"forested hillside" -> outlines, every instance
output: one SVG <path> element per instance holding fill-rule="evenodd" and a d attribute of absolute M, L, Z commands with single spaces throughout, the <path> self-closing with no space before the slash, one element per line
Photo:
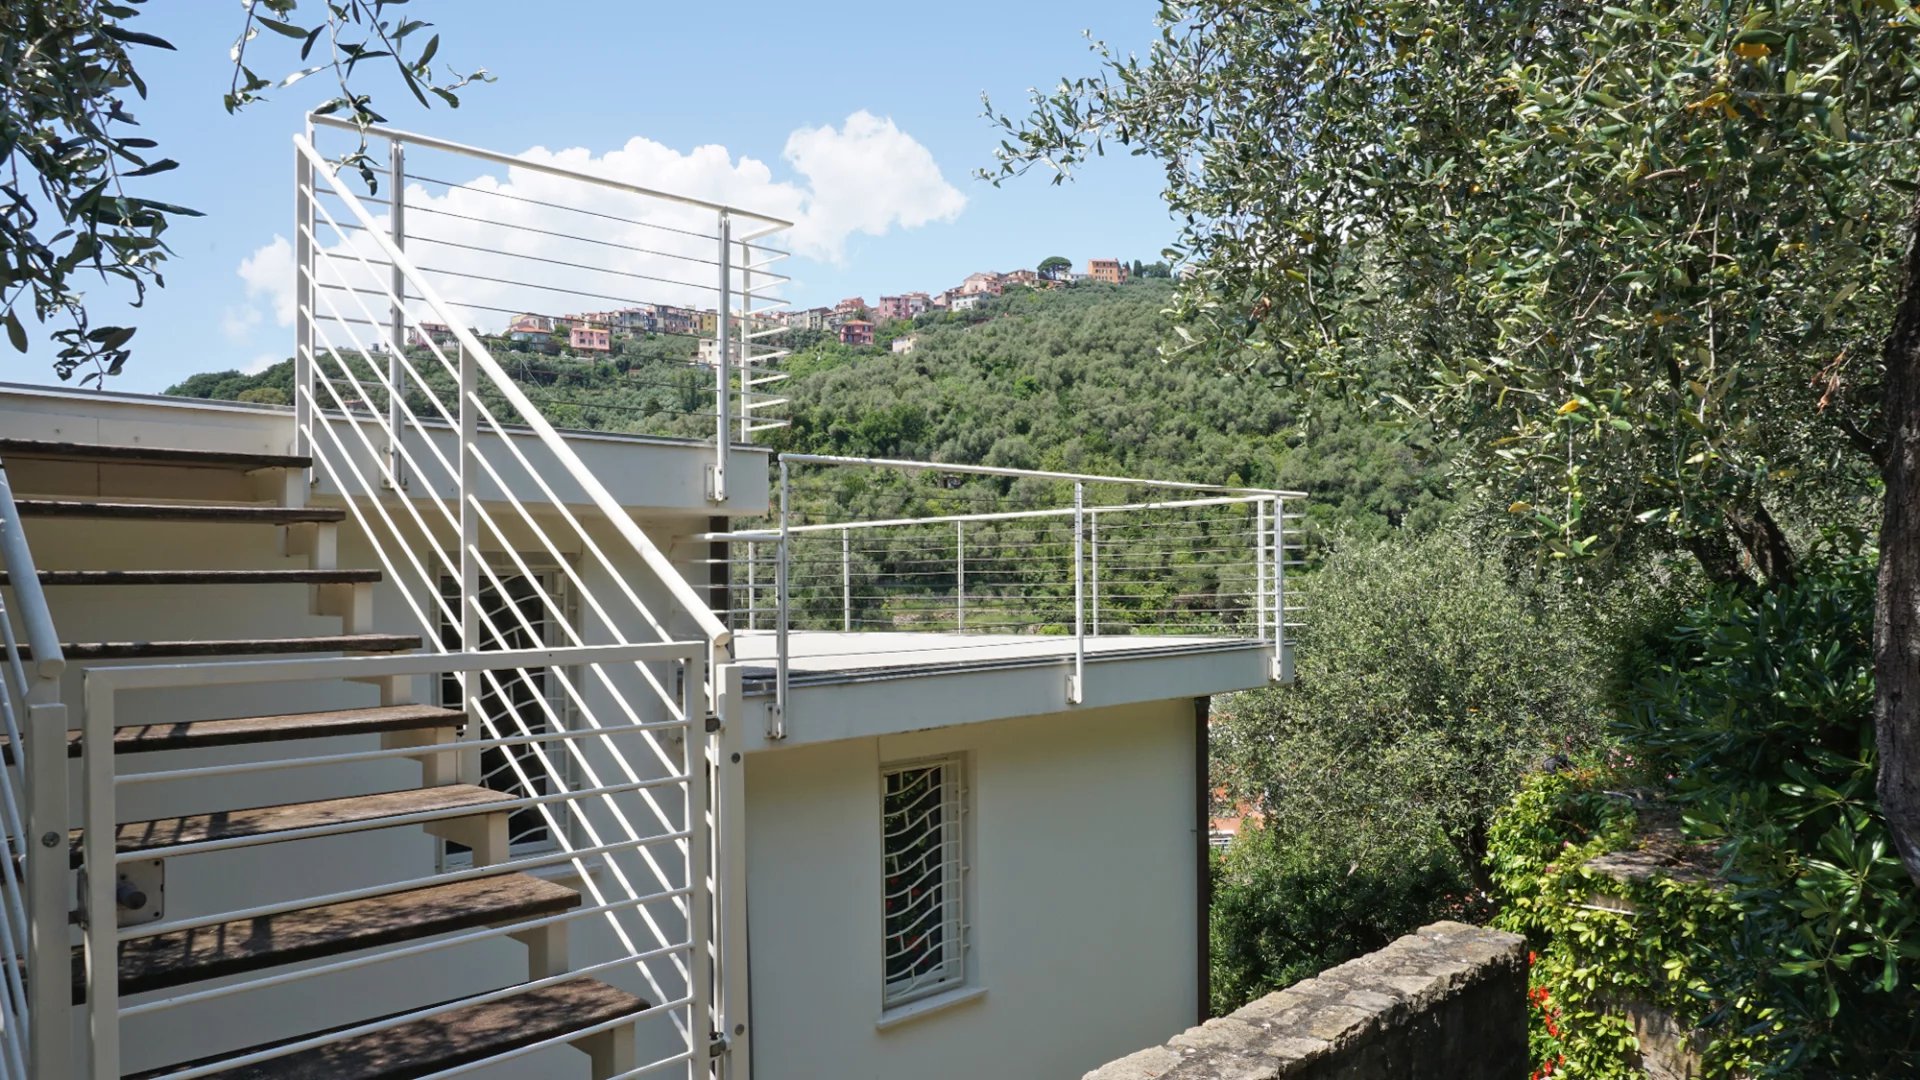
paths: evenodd
<path fill-rule="evenodd" d="M 1395 525 L 1430 526 L 1452 505 L 1443 463 L 1425 450 L 1418 434 L 1382 425 L 1349 404 L 1329 403 L 1307 413 L 1281 391 L 1237 372 L 1225 373 L 1200 360 L 1165 360 L 1159 350 L 1172 336 L 1163 312 L 1172 294 L 1168 282 L 1150 279 L 1122 286 L 1088 285 L 1043 292 L 1017 289 L 973 312 L 925 315 L 916 324 L 890 323 L 875 346 L 850 348 L 824 340 L 806 344 L 786 362 L 793 428 L 770 435 L 775 446 L 802 452 L 898 457 L 1201 481 L 1285 486 L 1310 491 L 1315 519 L 1341 521 L 1362 534 L 1379 535 Z M 620 355 L 608 360 L 577 360 L 506 350 L 495 355 L 560 426 L 695 435 L 709 431 L 710 375 L 691 364 L 688 338 L 622 340 Z M 282 362 L 255 376 L 230 371 L 193 376 L 168 391 L 183 396 L 289 401 L 292 363 Z M 911 354 L 892 354 L 886 341 L 909 331 L 917 336 Z M 423 370 L 432 358 L 419 350 Z"/>

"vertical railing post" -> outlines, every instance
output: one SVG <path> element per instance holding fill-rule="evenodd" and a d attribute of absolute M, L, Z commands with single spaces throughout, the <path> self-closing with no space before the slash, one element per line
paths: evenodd
<path fill-rule="evenodd" d="M 686 782 L 685 818 L 688 832 L 687 863 L 689 956 L 688 961 L 693 1077 L 705 1078 L 711 1076 L 711 1051 L 719 1033 L 714 1010 L 718 955 L 714 929 L 713 879 L 718 863 L 710 829 L 714 807 L 710 795 L 711 770 L 715 762 L 716 736 L 705 731 L 708 701 L 705 658 L 697 654 L 684 660 L 680 707 L 687 726 L 683 742 Z"/>
<path fill-rule="evenodd" d="M 1271 512 L 1271 550 L 1270 561 L 1272 569 L 1271 614 L 1274 653 L 1273 662 L 1273 678 L 1278 680 L 1286 678 L 1285 636 L 1284 621 L 1285 608 L 1284 585 L 1285 547 L 1284 538 L 1284 500 L 1277 495 L 1273 500 Z"/>
<path fill-rule="evenodd" d="M 956 632 L 964 632 L 966 609 L 966 572 L 964 522 L 956 521 Z"/>
<path fill-rule="evenodd" d="M 713 502 L 724 502 L 727 497 L 727 468 L 729 456 L 731 426 L 729 385 L 731 362 L 730 335 L 732 287 L 730 217 L 724 210 L 717 215 L 718 235 L 718 306 L 715 332 L 716 424 L 715 461 L 712 470 L 709 497 Z"/>
<path fill-rule="evenodd" d="M 71 970 L 69 808 L 68 709 L 59 699 L 59 679 L 42 677 L 26 707 L 24 760 L 27 803 L 23 836 L 28 929 L 27 988 L 30 1030 L 27 1034 L 31 1077 L 77 1077 L 73 1049 L 71 984 L 63 973 Z"/>
<path fill-rule="evenodd" d="M 1073 555 L 1075 647 L 1074 666 L 1068 689 L 1068 703 L 1080 704 L 1084 697 L 1085 625 L 1084 582 L 1084 548 L 1085 540 L 1084 481 L 1075 481 L 1073 525 L 1074 531 Z"/>
<path fill-rule="evenodd" d="M 746 567 L 747 629 L 757 631 L 757 616 L 759 609 L 759 597 L 757 591 L 757 564 L 758 554 L 755 547 L 756 541 L 748 539 L 741 541 L 745 550 Z"/>
<path fill-rule="evenodd" d="M 477 365 L 463 344 L 457 351 L 459 386 L 458 414 L 459 430 L 458 485 L 460 544 L 458 563 L 459 584 L 460 643 L 463 653 L 480 650 L 480 570 L 478 548 L 480 520 L 476 489 L 481 472 L 477 444 Z M 469 739 L 486 739 L 479 692 L 480 675 L 464 669 L 459 676 L 463 707 L 470 718 L 466 727 Z M 459 753 L 457 769 L 461 783 L 477 785 L 482 781 L 481 754 L 477 750 Z"/>
<path fill-rule="evenodd" d="M 1091 563 L 1090 600 L 1092 633 L 1098 638 L 1100 632 L 1100 590 L 1098 517 L 1097 512 L 1088 512 L 1090 557 Z"/>
<path fill-rule="evenodd" d="M 1258 639 L 1264 642 L 1267 638 L 1267 625 L 1268 617 L 1266 604 L 1267 544 L 1266 502 L 1258 501 L 1253 504 L 1256 513 L 1254 545 L 1256 577 L 1256 589 L 1254 601 Z"/>
<path fill-rule="evenodd" d="M 754 303 L 751 244 L 743 240 L 740 255 L 740 270 L 741 276 L 739 338 L 738 348 L 736 410 L 738 426 L 736 439 L 743 444 L 752 443 L 749 395 L 752 375 L 749 355 L 754 330 L 750 319 Z"/>
<path fill-rule="evenodd" d="M 744 703 L 741 668 L 730 663 L 711 673 L 718 697 L 714 760 L 714 867 L 718 941 L 718 986 L 715 998 L 724 1037 L 729 1048 L 723 1067 L 723 1080 L 747 1080 L 751 1075 L 749 948 L 746 900 L 747 848 L 745 832 L 746 801 L 744 779 L 742 714 Z"/>
<path fill-rule="evenodd" d="M 310 455 L 313 447 L 311 440 L 314 417 L 314 372 L 312 312 L 315 289 L 313 278 L 313 172 L 310 160 L 296 146 L 295 271 L 295 367 L 294 390 L 295 426 L 293 453 L 302 456 Z M 313 476 L 310 465 L 306 471 L 309 484 Z"/>
<path fill-rule="evenodd" d="M 783 459 L 779 465 L 779 534 L 776 558 L 776 701 L 770 718 L 769 737 L 777 740 L 785 737 L 789 682 L 790 582 L 790 473 L 788 463 Z"/>
<path fill-rule="evenodd" d="M 842 528 L 841 532 L 842 562 L 843 632 L 851 632 L 852 623 L 851 616 L 851 587 L 850 530 Z"/>
<path fill-rule="evenodd" d="M 83 879 L 82 901 L 90 1073 L 94 1080 L 120 1080 L 120 1064 L 118 926 L 114 764 L 113 746 L 115 691 L 97 671 L 84 682 L 82 727 Z M 63 969 L 57 965 L 38 970 L 35 981 L 63 982 L 56 973 Z M 57 847 L 64 853 L 67 846 L 63 837 Z M 64 868 L 58 878 L 64 886 Z"/>
<path fill-rule="evenodd" d="M 388 473 L 394 486 L 403 489 L 408 485 L 401 445 L 403 434 L 402 412 L 404 387 L 402 371 L 402 351 L 406 345 L 406 278 L 401 268 L 395 264 L 390 271 L 390 288 L 391 292 L 387 383 Z M 404 251 L 406 235 L 404 185 L 405 181 L 404 144 L 396 138 L 390 140 L 389 184 L 390 238 L 396 248 Z"/>

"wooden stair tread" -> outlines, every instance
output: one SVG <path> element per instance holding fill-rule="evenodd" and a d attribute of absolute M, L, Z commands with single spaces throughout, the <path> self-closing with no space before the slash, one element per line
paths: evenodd
<path fill-rule="evenodd" d="M 291 740 L 463 726 L 464 712 L 428 705 L 399 705 L 142 725 L 126 725 L 115 729 L 115 753 L 179 750 Z M 81 732 L 68 731 L 68 756 L 80 757 Z M 12 747 L 9 738 L 0 734 L 0 759 L 12 764 Z"/>
<path fill-rule="evenodd" d="M 116 464 L 233 469 L 248 471 L 271 468 L 308 468 L 311 464 L 311 458 L 293 455 L 202 450 L 118 444 L 102 444 L 20 439 L 0 439 L 0 461 L 16 458 Z"/>
<path fill-rule="evenodd" d="M 335 523 L 345 520 L 346 510 L 332 508 L 205 504 L 162 504 L 31 498 L 16 501 L 21 517 L 49 518 L 124 519 L 179 522 L 222 522 L 285 525 L 308 523 Z"/>
<path fill-rule="evenodd" d="M 486 1003 L 456 1007 L 444 1013 L 385 1030 L 218 1073 L 221 1080 L 411 1080 L 645 1011 L 648 1006 L 642 999 L 594 979 L 582 978 L 528 991 Z M 130 1076 L 126 1080 L 147 1080 L 186 1068 L 213 1064 L 294 1040 L 285 1040 L 211 1058 L 182 1063 Z"/>
<path fill-rule="evenodd" d="M 431 937 L 460 930 L 524 921 L 560 914 L 580 905 L 577 891 L 531 875 L 514 873 L 486 877 L 301 910 L 278 916 L 240 920 L 192 930 L 132 939 L 119 947 L 120 992 L 134 994 Z M 85 1000 L 84 950 L 76 948 L 73 955 L 74 1001 Z"/>
<path fill-rule="evenodd" d="M 165 724 L 122 726 L 115 731 L 116 753 L 186 749 L 298 739 L 462 726 L 466 720 L 463 711 L 428 705 L 397 705 L 350 709 L 255 716 Z"/>
<path fill-rule="evenodd" d="M 295 583 L 316 585 L 378 583 L 383 573 L 375 569 L 313 570 L 305 569 L 219 570 L 43 570 L 36 573 L 42 586 L 97 585 L 207 585 Z M 0 571 L 0 585 L 10 584 L 10 575 Z"/>
<path fill-rule="evenodd" d="M 98 660 L 346 652 L 377 653 L 405 651 L 422 647 L 423 638 L 417 635 L 371 634 L 352 634 L 283 638 L 61 643 L 61 649 L 66 660 Z M 23 643 L 18 649 L 22 660 L 31 660 L 31 648 Z"/>
<path fill-rule="evenodd" d="M 513 801 L 511 794 L 477 786 L 455 784 L 308 802 L 218 811 L 119 824 L 115 827 L 117 853 L 147 852 L 163 857 L 169 847 L 222 839 L 265 836 L 322 825 L 357 823 L 373 826 L 382 819 L 429 811 L 470 810 L 473 815 L 491 812 L 494 804 Z M 76 864 L 80 857 L 82 830 L 74 829 L 70 837 Z"/>

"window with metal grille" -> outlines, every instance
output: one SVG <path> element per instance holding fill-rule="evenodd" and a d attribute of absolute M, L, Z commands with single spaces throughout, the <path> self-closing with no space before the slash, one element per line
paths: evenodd
<path fill-rule="evenodd" d="M 966 976 L 966 950 L 964 833 L 965 805 L 961 759 L 955 757 L 885 767 L 882 776 L 883 897 L 884 901 L 883 1007 L 898 1006 L 964 983 Z"/>

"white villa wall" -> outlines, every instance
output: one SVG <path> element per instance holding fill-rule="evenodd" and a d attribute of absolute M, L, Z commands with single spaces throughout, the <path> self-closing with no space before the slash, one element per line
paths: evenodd
<path fill-rule="evenodd" d="M 756 753 L 747 758 L 749 907 L 755 1080 L 1029 1080 L 1069 1078 L 1194 1023 L 1197 999 L 1193 704 L 1182 700 L 1078 711 Z M 883 1027 L 881 1003 L 881 883 L 879 770 L 884 762 L 963 752 L 968 776 L 971 838 L 969 986 L 986 990 L 976 999 Z"/>

